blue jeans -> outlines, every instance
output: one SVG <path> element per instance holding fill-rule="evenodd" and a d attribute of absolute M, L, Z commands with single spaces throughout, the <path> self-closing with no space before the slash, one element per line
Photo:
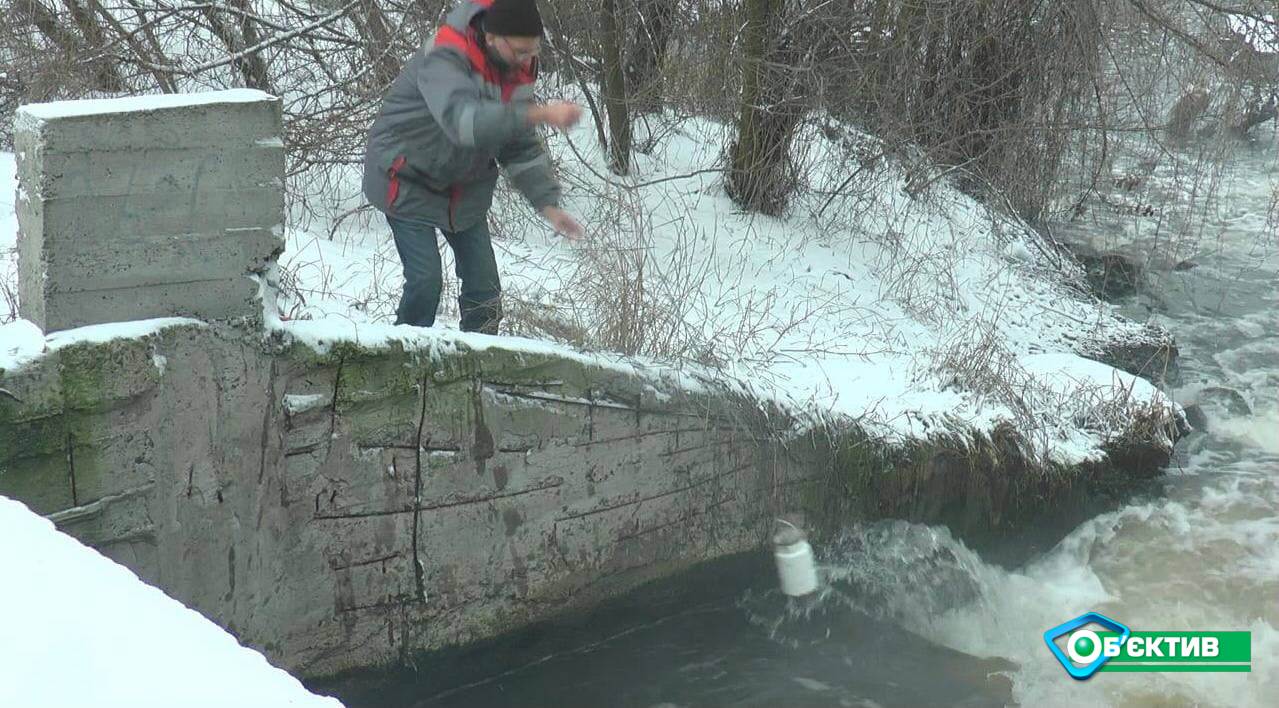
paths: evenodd
<path fill-rule="evenodd" d="M 439 229 L 453 250 L 457 275 L 461 282 L 459 302 L 462 330 L 496 334 L 501 316 L 501 287 L 487 221 L 482 219 L 478 224 L 461 231 L 451 232 Z M 403 268 L 405 283 L 395 323 L 426 327 L 433 326 L 441 297 L 442 285 L 442 266 L 435 226 L 426 222 L 387 215 L 387 218 Z"/>

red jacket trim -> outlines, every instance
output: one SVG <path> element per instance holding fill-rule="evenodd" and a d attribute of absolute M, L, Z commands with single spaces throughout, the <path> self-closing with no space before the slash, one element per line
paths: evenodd
<path fill-rule="evenodd" d="M 444 25 L 438 31 L 435 38 L 435 47 L 447 46 L 455 48 L 467 57 L 473 69 L 483 77 L 486 82 L 500 86 L 503 102 L 509 102 L 514 90 L 519 86 L 533 83 L 536 72 L 536 59 L 521 67 L 517 74 L 511 77 L 502 76 L 489 62 L 480 45 L 474 29 L 469 27 L 465 34 L 448 25 Z M 477 0 L 477 4 L 487 7 L 492 1 Z"/>
<path fill-rule="evenodd" d="M 405 156 L 401 155 L 395 158 L 389 170 L 389 179 L 386 202 L 388 210 L 394 209 L 394 202 L 398 195 L 399 189 L 399 182 L 398 173 L 402 168 L 406 161 Z"/>

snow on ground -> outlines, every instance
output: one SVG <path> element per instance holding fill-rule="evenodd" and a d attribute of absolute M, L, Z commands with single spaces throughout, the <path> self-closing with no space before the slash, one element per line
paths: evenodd
<path fill-rule="evenodd" d="M 429 330 L 391 325 L 401 285 L 400 266 L 385 222 L 372 210 L 349 214 L 363 203 L 355 170 L 292 215 L 280 266 L 264 287 L 268 327 L 322 348 L 344 338 L 375 346 L 399 339 L 410 346 L 442 348 L 501 346 L 564 354 L 693 385 L 713 377 L 796 412 L 802 420 L 853 419 L 887 437 L 917 436 L 967 423 L 986 430 L 1004 419 L 1035 430 L 1050 457 L 1066 463 L 1094 457 L 1110 430 L 1080 429 L 1078 408 L 1064 403 L 1116 391 L 1138 408 L 1163 399 L 1153 390 L 1101 386 L 1093 363 L 1075 354 L 1090 341 L 1138 336 L 1138 326 L 1070 286 L 1081 274 L 1020 224 L 998 215 L 931 175 L 923 161 L 887 151 L 873 138 L 839 125 L 808 129 L 796 140 L 808 186 L 782 219 L 743 213 L 726 197 L 718 168 L 730 128 L 708 119 L 659 122 L 648 152 L 636 154 L 632 176 L 610 176 L 588 120 L 569 133 L 548 139 L 566 186 L 566 207 L 578 215 L 589 233 L 584 243 L 571 244 L 551 235 L 517 195 L 501 191 L 491 221 L 506 297 L 508 330 L 526 339 L 458 333 L 450 252 L 445 248 L 446 289 L 440 322 Z M 0 344 L 0 356 L 15 361 L 33 354 L 32 333 L 8 326 Z M 1052 384 L 1034 357 L 1053 353 L 1055 370 L 1078 384 L 1068 390 Z M 0 210 L 0 253 L 12 244 L 14 225 L 11 209 Z M 12 155 L 0 157 L 0 177 L 13 181 Z M 14 281 L 12 255 L 1 274 Z M 622 360 L 611 348 L 641 355 Z M 649 137 L 639 124 L 637 143 Z M 1043 395 L 1022 395 L 1027 385 Z M 0 182 L 0 195 L 14 190 Z"/>
<path fill-rule="evenodd" d="M 846 128 L 810 131 L 799 138 L 812 189 L 782 218 L 744 214 L 726 197 L 717 168 L 729 128 L 711 121 L 688 118 L 662 137 L 648 154 L 637 154 L 634 173 L 625 179 L 608 175 L 589 124 L 549 139 L 566 185 L 567 208 L 580 216 L 590 236 L 584 244 L 569 244 L 547 232 L 515 194 L 501 193 L 491 222 L 508 305 L 507 325 L 516 331 L 595 350 L 604 348 L 621 303 L 649 298 L 651 326 L 673 346 L 634 348 L 656 360 L 680 359 L 683 372 L 738 382 L 755 395 L 812 418 L 858 419 L 885 436 L 919 435 L 965 422 L 986 429 L 1003 420 L 1048 430 L 1048 454 L 1063 463 L 1094 457 L 1108 430 L 1078 430 L 1079 416 L 1068 414 L 1065 402 L 1112 392 L 1127 399 L 1135 409 L 1163 399 L 1152 387 L 1122 388 L 1099 384 L 1094 363 L 1075 354 L 1089 341 L 1138 336 L 1138 325 L 1118 319 L 1111 308 L 1067 286 L 1081 274 L 1019 224 L 993 213 L 941 180 L 909 194 L 918 178 L 901 160 L 883 156 L 876 140 Z M 369 345 L 398 339 L 421 346 L 460 341 L 452 299 L 457 283 L 447 282 L 441 322 L 424 333 L 391 325 L 402 276 L 389 232 L 379 214 L 368 212 L 338 223 L 320 217 L 308 224 L 295 215 L 279 272 L 283 288 L 271 326 L 320 345 L 339 339 L 356 339 Z M 1034 408 L 990 379 L 1012 374 L 1049 391 Z M 354 172 L 329 212 L 340 215 L 362 204 Z M 1074 388 L 1050 385 L 1035 356 L 1059 354 L 1054 371 L 1066 373 Z M 506 340 L 507 345 L 567 351 L 562 345 Z M 850 194 L 825 201 L 857 169 Z M 529 311 L 563 325 L 553 328 L 526 321 Z M 450 253 L 444 249 L 446 278 L 451 277 Z"/>
<path fill-rule="evenodd" d="M 0 566 L 0 704 L 7 708 L 152 707 L 257 707 L 306 706 L 340 708 L 338 700 L 312 695 L 294 677 L 270 665 L 260 653 L 239 645 L 233 637 L 203 617 L 138 579 L 133 573 L 55 529 L 53 524 L 12 499 L 0 497 Z"/>

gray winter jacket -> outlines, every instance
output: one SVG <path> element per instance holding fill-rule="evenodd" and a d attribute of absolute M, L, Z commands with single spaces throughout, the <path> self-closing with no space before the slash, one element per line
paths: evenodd
<path fill-rule="evenodd" d="M 370 203 L 387 214 L 422 220 L 450 231 L 461 231 L 485 218 L 491 202 L 500 163 L 507 177 L 536 209 L 559 204 L 560 190 L 538 132 L 525 121 L 536 72 L 536 63 L 522 69 L 518 76 L 500 75 L 487 59 L 473 23 L 492 0 L 470 0 L 451 11 L 433 40 L 412 56 L 390 88 L 368 136 L 362 190 Z"/>

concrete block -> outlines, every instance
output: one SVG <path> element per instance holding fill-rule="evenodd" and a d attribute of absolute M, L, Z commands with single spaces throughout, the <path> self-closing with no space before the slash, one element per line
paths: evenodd
<path fill-rule="evenodd" d="M 120 432 L 120 420 L 127 416 L 117 413 L 100 416 L 95 425 L 115 426 L 98 431 L 73 434 L 70 469 L 78 504 L 82 505 L 124 494 L 134 494 L 155 482 L 158 473 L 152 462 L 156 457 L 155 444 L 148 433 L 139 431 Z"/>
<path fill-rule="evenodd" d="M 412 508 L 416 479 L 415 450 L 391 448 L 350 449 L 336 444 L 330 454 L 339 459 L 327 461 L 323 473 L 314 477 L 307 491 L 308 496 L 314 499 L 315 514 L 322 516 L 338 516 L 408 510 Z"/>
<path fill-rule="evenodd" d="M 339 413 L 337 432 L 352 445 L 366 448 L 416 445 L 418 438 L 418 418 L 421 408 L 420 398 L 414 394 L 388 397 L 378 401 L 370 401 L 354 406 L 348 406 Z"/>
<path fill-rule="evenodd" d="M 36 200 L 90 196 L 122 196 L 158 192 L 191 192 L 259 187 L 280 189 L 285 161 L 283 145 L 270 145 L 242 148 L 230 148 L 214 145 L 209 147 L 177 149 L 144 149 L 128 152 L 54 152 L 51 145 L 42 150 L 41 158 L 22 168 L 29 196 Z"/>
<path fill-rule="evenodd" d="M 51 242 L 61 243 L 74 240 L 117 238 L 137 238 L 218 231 L 227 232 L 251 228 L 271 229 L 283 224 L 283 193 L 277 189 L 233 189 L 142 193 L 123 196 L 89 196 L 77 198 L 43 200 L 38 207 L 40 234 L 51 234 Z M 19 215 L 20 234 L 25 223 L 21 209 Z M 31 216 L 36 216 L 34 205 Z"/>
<path fill-rule="evenodd" d="M 23 317 L 31 320 L 48 332 L 98 323 L 173 316 L 189 316 L 205 320 L 228 319 L 249 314 L 256 310 L 257 284 L 245 276 L 210 280 L 201 280 L 104 290 L 46 294 L 42 320 L 36 320 L 26 301 L 21 302 Z"/>
<path fill-rule="evenodd" d="M 159 282 L 180 282 L 238 278 L 249 272 L 260 272 L 284 248 L 281 238 L 272 230 L 254 228 L 225 232 L 137 237 L 130 239 L 85 240 L 59 243 L 45 252 L 46 294 L 143 287 Z"/>
<path fill-rule="evenodd" d="M 66 453 L 60 452 L 8 460 L 0 467 L 0 494 L 21 501 L 36 513 L 47 514 L 74 506 L 69 468 Z"/>
<path fill-rule="evenodd" d="M 150 487 L 144 487 L 125 493 L 95 500 L 77 507 L 52 514 L 50 518 L 61 531 L 72 535 L 85 544 L 98 548 L 112 544 L 136 541 L 154 542 L 155 529 L 148 507 Z"/>
<path fill-rule="evenodd" d="M 412 567 L 411 551 L 382 553 L 366 558 L 349 560 L 346 565 L 337 565 L 334 569 L 337 591 L 335 607 L 339 614 L 378 607 L 393 606 L 413 596 L 415 591 L 415 577 Z"/>
<path fill-rule="evenodd" d="M 26 105 L 15 116 L 15 145 L 18 155 L 19 289 L 23 316 L 48 331 L 89 324 L 173 315 L 226 319 L 257 314 L 256 285 L 242 275 L 265 268 L 282 249 L 284 151 L 279 99 L 252 90 L 201 94 Z"/>
<path fill-rule="evenodd" d="M 19 315 L 43 328 L 45 319 L 44 286 L 43 210 L 26 199 L 26 195 L 20 189 L 15 204 L 18 227 L 17 239 Z"/>
<path fill-rule="evenodd" d="M 59 349 L 57 353 L 58 367 L 64 405 L 68 411 L 107 411 L 154 390 L 160 379 L 160 373 L 153 363 L 151 343 L 141 338 L 120 338 L 101 344 L 88 342 L 72 344 Z"/>
<path fill-rule="evenodd" d="M 308 517 L 308 539 L 323 556 L 324 564 L 330 568 L 340 568 L 395 554 L 408 558 L 412 558 L 412 534 L 413 514 L 407 511 L 402 513 L 329 517 Z"/>
<path fill-rule="evenodd" d="M 32 134 L 63 152 L 83 151 L 87 152 L 199 147 L 217 145 L 248 147 L 280 139 L 282 132 L 282 105 L 279 99 L 258 91 L 231 90 L 194 94 L 83 101 L 70 101 L 20 106 L 15 117 L 15 135 Z"/>

